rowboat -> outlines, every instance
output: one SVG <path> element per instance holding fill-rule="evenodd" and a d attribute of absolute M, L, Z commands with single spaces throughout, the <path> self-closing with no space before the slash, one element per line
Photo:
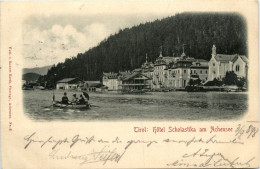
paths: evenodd
<path fill-rule="evenodd" d="M 87 104 L 63 104 L 59 102 L 53 102 L 53 106 L 56 107 L 62 108 L 75 109 L 89 109 L 90 108 L 90 104 L 86 103 Z"/>

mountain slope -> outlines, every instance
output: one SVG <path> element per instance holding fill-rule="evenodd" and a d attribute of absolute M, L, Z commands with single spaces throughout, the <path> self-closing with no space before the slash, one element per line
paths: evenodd
<path fill-rule="evenodd" d="M 52 66 L 43 66 L 45 67 L 41 67 L 37 68 L 39 67 L 33 68 L 24 68 L 23 70 L 23 74 L 30 73 L 36 73 L 42 75 L 46 75 L 48 71 Z"/>
<path fill-rule="evenodd" d="M 215 44 L 217 48 L 217 53 L 232 54 L 237 53 L 243 55 L 247 55 L 247 33 L 246 22 L 240 15 L 234 14 L 228 14 L 206 13 L 202 14 L 185 13 L 152 22 L 150 22 L 122 30 L 104 40 L 97 46 L 89 50 L 85 53 L 81 53 L 71 59 L 66 59 L 65 63 L 60 63 L 53 67 L 48 71 L 47 78 L 56 81 L 66 77 L 78 77 L 87 80 L 96 80 L 101 78 L 102 72 L 117 72 L 120 70 L 132 70 L 135 68 L 140 67 L 145 60 L 146 52 L 150 61 L 154 61 L 158 56 L 160 51 L 160 47 L 162 46 L 162 51 L 164 56 L 179 56 L 183 51 L 183 47 L 184 45 L 186 55 L 197 58 L 209 60 L 211 57 L 211 49 L 213 44 Z M 55 73 L 57 75 L 53 78 Z"/>

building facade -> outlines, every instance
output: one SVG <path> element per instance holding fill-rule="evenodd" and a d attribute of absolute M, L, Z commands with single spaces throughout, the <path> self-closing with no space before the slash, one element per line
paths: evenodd
<path fill-rule="evenodd" d="M 170 82 L 168 86 L 166 87 L 181 88 L 185 88 L 187 86 L 191 76 L 190 71 L 190 66 L 192 65 L 192 61 L 188 60 L 182 59 L 171 65 L 172 66 L 168 69 L 170 73 L 171 71 L 171 76 L 169 76 L 169 80 Z"/>
<path fill-rule="evenodd" d="M 209 67 L 208 65 L 208 61 L 201 59 L 197 59 L 196 61 L 192 62 L 192 65 L 190 67 L 190 71 L 191 77 L 198 77 L 203 83 L 207 81 L 208 79 L 208 71 Z"/>
<path fill-rule="evenodd" d="M 119 71 L 119 73 L 115 73 L 111 72 L 107 73 L 103 73 L 102 82 L 103 85 L 108 87 L 108 90 L 111 91 L 122 90 L 122 80 L 127 76 L 131 74 L 131 72 L 129 71 Z"/>
<path fill-rule="evenodd" d="M 102 81 L 103 85 L 104 85 L 108 87 L 108 90 L 118 90 L 118 86 L 120 85 L 119 82 L 120 84 L 118 77 L 118 73 L 115 73 L 112 72 L 108 73 L 103 73 L 103 76 Z"/>
<path fill-rule="evenodd" d="M 225 77 L 227 71 L 234 71 L 238 76 L 239 77 L 247 77 L 248 65 L 248 61 L 247 57 L 243 55 L 233 54 L 234 55 L 218 54 L 216 53 L 216 49 L 215 45 L 213 45 L 212 50 L 212 56 L 210 61 L 209 62 L 209 69 L 208 80 L 213 81 L 215 78 L 220 80 Z"/>
<path fill-rule="evenodd" d="M 248 72 L 248 58 L 246 56 L 242 55 L 237 55 L 233 61 L 233 70 L 237 75 L 239 77 L 245 77 L 247 80 Z"/>
<path fill-rule="evenodd" d="M 165 88 L 167 87 L 169 82 L 168 81 L 169 73 L 168 69 L 169 65 L 173 63 L 176 59 L 177 58 L 166 56 L 168 57 L 163 57 L 162 53 L 161 51 L 159 56 L 154 63 L 154 67 L 152 71 L 150 71 L 150 75 L 152 79 L 152 85 L 151 85 L 153 89 Z"/>
<path fill-rule="evenodd" d="M 136 74 L 140 74 L 151 80 L 147 80 L 150 84 L 150 89 L 162 89 L 166 88 L 171 89 L 185 88 L 189 84 L 190 80 L 198 80 L 203 83 L 214 80 L 215 77 L 220 80 L 225 76 L 227 71 L 234 71 L 238 77 L 247 77 L 248 67 L 248 60 L 246 56 L 235 54 L 233 55 L 217 54 L 215 45 L 213 45 L 212 50 L 212 56 L 210 61 L 202 59 L 196 59 L 192 57 L 186 56 L 183 47 L 183 52 L 181 56 L 177 57 L 172 56 L 168 56 L 164 57 L 161 51 L 159 56 L 154 63 L 148 62 L 148 58 L 146 54 L 146 61 L 141 67 L 136 69 L 131 72 L 130 71 L 123 75 L 123 72 L 115 73 L 103 74 L 103 84 L 107 86 L 111 90 L 120 90 L 128 88 L 129 89 L 137 89 L 134 87 L 135 82 L 124 81 L 130 76 L 136 76 Z M 133 84 L 128 86 L 127 83 Z M 131 81 L 132 79 L 128 79 Z"/>
<path fill-rule="evenodd" d="M 207 81 L 208 75 L 208 61 L 201 59 L 195 59 L 192 57 L 187 57 L 184 51 L 180 57 L 163 57 L 162 54 L 157 58 L 154 64 L 154 68 L 152 74 L 152 88 L 154 89 L 165 88 L 185 88 L 188 84 L 191 78 L 192 79 L 197 79 L 199 78 L 203 82 Z"/>

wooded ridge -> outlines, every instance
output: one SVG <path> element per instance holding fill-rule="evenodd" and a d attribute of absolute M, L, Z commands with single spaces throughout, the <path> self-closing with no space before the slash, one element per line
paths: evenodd
<path fill-rule="evenodd" d="M 59 63 L 51 68 L 48 72 L 46 77 L 40 77 L 48 81 L 53 80 L 54 82 L 64 78 L 73 77 L 77 77 L 86 80 L 99 80 L 101 77 L 103 72 L 115 72 L 135 69 L 140 67 L 145 61 L 146 52 L 150 61 L 154 61 L 159 56 L 161 45 L 163 56 L 180 56 L 183 51 L 182 47 L 184 46 L 186 55 L 194 58 L 201 59 L 210 60 L 211 56 L 211 49 L 213 44 L 215 44 L 217 48 L 217 53 L 228 54 L 234 54 L 247 55 L 247 29 L 246 22 L 242 16 L 238 14 L 218 13 L 184 13 L 180 14 L 151 22 L 147 22 L 130 28 L 126 28 L 105 39 L 96 46 L 83 53 L 79 53 L 76 57 L 66 59 L 65 63 Z"/>

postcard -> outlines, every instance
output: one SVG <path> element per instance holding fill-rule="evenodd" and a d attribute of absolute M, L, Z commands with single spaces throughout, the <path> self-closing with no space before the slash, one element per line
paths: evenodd
<path fill-rule="evenodd" d="M 259 51 L 258 2 L 254 0 L 158 0 L 152 1 L 142 0 L 124 1 L 118 0 L 102 1 L 23 1 L 1 2 L 1 44 L 1 164 L 3 169 L 11 169 L 30 168 L 37 169 L 104 168 L 259 168 L 259 67 L 258 63 Z"/>

